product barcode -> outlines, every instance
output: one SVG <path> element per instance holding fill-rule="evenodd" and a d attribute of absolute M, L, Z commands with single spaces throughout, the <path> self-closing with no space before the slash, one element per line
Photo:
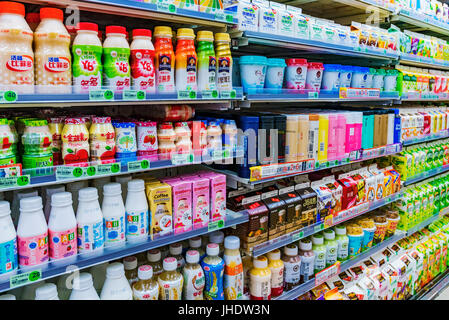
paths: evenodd
<path fill-rule="evenodd" d="M 320 152 L 324 152 L 324 144 L 325 143 L 321 142 L 319 148 L 320 148 Z"/>

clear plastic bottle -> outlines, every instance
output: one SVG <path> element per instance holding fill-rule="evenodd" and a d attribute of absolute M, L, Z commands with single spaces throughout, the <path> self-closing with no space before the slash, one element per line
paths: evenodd
<path fill-rule="evenodd" d="M 304 283 L 313 278 L 314 274 L 314 263 L 315 257 L 314 253 L 312 249 L 312 242 L 309 238 L 300 240 L 299 245 L 300 249 L 299 254 L 301 258 L 300 283 Z"/>
<path fill-rule="evenodd" d="M 18 268 L 17 243 L 17 234 L 12 221 L 10 213 L 11 213 L 10 208 L 9 202 L 5 201 L 0 201 L 0 255 L 1 259 L 0 270 L 0 276 L 8 273 L 11 274 L 16 272 Z"/>
<path fill-rule="evenodd" d="M 101 300 L 132 300 L 132 290 L 127 279 L 126 278 L 123 264 L 115 262 L 111 264 L 107 267 L 106 275 L 106 279 L 101 292 L 100 296 Z"/>
<path fill-rule="evenodd" d="M 151 266 L 153 270 L 153 274 L 157 281 L 158 276 L 163 272 L 163 266 L 161 258 L 161 251 L 158 249 L 152 249 L 147 252 L 147 256 L 148 264 L 149 265 Z"/>
<path fill-rule="evenodd" d="M 209 154 L 212 158 L 214 157 L 214 153 L 218 152 L 220 154 L 222 151 L 222 131 L 220 126 L 218 122 L 213 121 L 209 121 L 208 123 L 207 130 L 207 148 L 209 152 Z"/>
<path fill-rule="evenodd" d="M 268 259 L 264 256 L 260 256 L 253 259 L 253 267 L 250 271 L 250 300 L 271 300 L 271 271 L 268 267 Z"/>
<path fill-rule="evenodd" d="M 184 284 L 183 285 L 183 300 L 204 300 L 203 296 L 203 292 L 205 285 L 205 278 L 203 270 L 199 263 L 200 259 L 199 252 L 195 250 L 188 250 L 186 253 L 186 263 L 183 269 Z"/>
<path fill-rule="evenodd" d="M 182 255 L 182 244 L 180 243 L 174 243 L 169 246 L 169 252 L 170 256 L 176 258 L 177 260 L 177 270 L 178 272 L 182 272 L 182 268 L 183 268 L 185 264 L 185 260 Z"/>
<path fill-rule="evenodd" d="M 224 276 L 224 294 L 226 300 L 238 300 L 242 298 L 244 289 L 244 278 L 242 261 L 239 249 L 240 249 L 240 239 L 235 236 L 227 236 L 224 240 L 224 245 L 225 249 L 223 258 L 225 263 Z"/>
<path fill-rule="evenodd" d="M 103 197 L 102 210 L 104 218 L 105 240 L 105 247 L 115 247 L 124 245 L 126 240 L 125 229 L 125 209 L 121 194 L 121 185 L 118 183 L 109 183 L 104 185 L 103 190 Z"/>
<path fill-rule="evenodd" d="M 177 270 L 176 272 L 178 261 L 173 257 L 166 257 L 163 262 L 163 267 L 164 271 L 159 275 L 158 280 L 159 285 L 160 289 L 160 300 L 182 300 L 183 276 Z"/>
<path fill-rule="evenodd" d="M 151 93 L 155 93 L 156 91 L 154 59 L 155 55 L 155 50 L 151 40 L 152 35 L 151 30 L 145 29 L 134 29 L 132 33 L 133 39 L 130 47 L 131 51 L 131 72 L 132 90 L 142 90 Z"/>
<path fill-rule="evenodd" d="M 103 66 L 104 70 L 103 81 L 105 86 L 115 92 L 120 92 L 126 89 L 129 89 L 131 84 L 130 75 L 130 67 L 129 63 L 130 53 L 130 48 L 127 40 L 126 39 L 127 32 L 125 27 L 119 26 L 106 26 L 106 38 L 103 44 L 103 58 L 104 64 Z"/>
<path fill-rule="evenodd" d="M 284 272 L 284 264 L 281 258 L 281 253 L 279 249 L 275 249 L 267 254 L 268 260 L 268 266 L 271 272 L 271 296 L 274 297 L 280 296 L 283 292 Z"/>
<path fill-rule="evenodd" d="M 92 118 L 92 123 L 89 130 L 90 148 L 90 157 L 91 161 L 100 161 L 101 164 L 104 161 L 113 160 L 115 157 L 116 148 L 115 147 L 115 131 L 112 125 L 110 117 L 98 117 L 96 116 Z"/>
<path fill-rule="evenodd" d="M 224 300 L 223 276 L 224 274 L 224 263 L 223 259 L 219 255 L 219 245 L 216 243 L 208 243 L 206 250 L 207 255 L 201 262 L 201 266 L 204 271 L 205 275 L 206 283 L 204 293 L 206 300 Z"/>
<path fill-rule="evenodd" d="M 40 286 L 36 289 L 36 293 L 35 300 L 60 300 L 58 296 L 57 287 L 55 284 L 51 283 L 45 283 Z"/>
<path fill-rule="evenodd" d="M 221 256 L 222 258 L 224 251 L 224 243 L 223 245 L 224 239 L 224 233 L 221 231 L 216 231 L 209 234 L 209 243 L 214 243 L 218 244 L 219 248 L 219 256 Z"/>
<path fill-rule="evenodd" d="M 126 203 L 125 207 L 126 213 L 126 239 L 130 242 L 139 242 L 144 241 L 148 238 L 149 226 L 149 220 L 148 203 L 145 191 L 145 185 L 143 180 L 139 179 L 135 179 L 128 182 Z"/>
<path fill-rule="evenodd" d="M 69 300 L 100 300 L 99 296 L 93 285 L 92 274 L 85 272 L 79 274 L 79 276 L 74 278 L 73 283 L 73 289 L 70 295 Z"/>
<path fill-rule="evenodd" d="M 168 122 L 163 122 L 158 125 L 158 152 L 159 160 L 171 160 L 171 155 L 175 152 L 176 148 L 175 142 L 176 136 L 172 123 Z"/>
<path fill-rule="evenodd" d="M 206 255 L 204 248 L 203 250 L 202 244 L 202 240 L 200 236 L 198 236 L 189 239 L 189 250 L 197 250 L 200 256 L 200 262 Z"/>
<path fill-rule="evenodd" d="M 123 263 L 125 271 L 125 276 L 127 279 L 131 287 L 135 282 L 139 281 L 138 280 L 137 259 L 135 256 L 128 256 L 123 259 Z"/>
<path fill-rule="evenodd" d="M 334 230 L 330 229 L 328 229 L 324 231 L 324 240 L 325 238 L 324 244 L 326 247 L 326 267 L 328 267 L 332 265 L 337 261 L 338 243 L 335 239 L 335 234 Z"/>
<path fill-rule="evenodd" d="M 301 260 L 298 254 L 298 248 L 295 244 L 291 244 L 284 247 L 284 254 L 282 258 L 284 265 L 284 291 L 289 291 L 291 290 L 300 283 L 300 276 Z"/>
<path fill-rule="evenodd" d="M 177 122 L 175 123 L 175 127 L 174 129 L 176 137 L 175 141 L 176 151 L 177 154 L 191 154 L 192 152 L 191 130 L 190 129 L 187 123 L 188 122 Z"/>
<path fill-rule="evenodd" d="M 132 285 L 133 293 L 134 300 L 158 300 L 159 294 L 159 285 L 156 279 L 153 278 L 153 270 L 151 266 L 147 265 L 143 265 L 138 268 L 138 281 Z"/>

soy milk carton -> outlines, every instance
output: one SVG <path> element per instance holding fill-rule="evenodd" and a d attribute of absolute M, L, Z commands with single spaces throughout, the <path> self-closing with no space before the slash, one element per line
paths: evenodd
<path fill-rule="evenodd" d="M 171 186 L 165 183 L 157 182 L 151 182 L 146 185 L 146 192 L 149 204 L 150 212 L 150 234 L 152 240 L 160 236 L 168 234 L 173 230 L 172 201 L 172 191 Z"/>

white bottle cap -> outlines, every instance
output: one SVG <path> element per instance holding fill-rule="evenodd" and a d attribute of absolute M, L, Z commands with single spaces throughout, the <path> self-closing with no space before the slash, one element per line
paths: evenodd
<path fill-rule="evenodd" d="M 199 237 L 196 237 L 189 239 L 189 246 L 192 248 L 200 248 L 202 243 L 201 238 L 201 237 L 197 236 Z"/>
<path fill-rule="evenodd" d="M 1 295 L 0 298 L 0 300 L 16 300 L 16 297 L 14 295 L 10 294 L 4 294 L 6 295 Z"/>
<path fill-rule="evenodd" d="M 7 201 L 0 201 L 0 217 L 1 217 L 5 216 L 10 215 L 11 211 L 10 210 L 10 203 Z"/>
<path fill-rule="evenodd" d="M 134 256 L 128 256 L 123 259 L 124 269 L 127 270 L 132 270 L 137 268 L 137 258 Z"/>
<path fill-rule="evenodd" d="M 169 246 L 169 251 L 171 255 L 180 255 L 182 252 L 182 244 L 180 243 L 174 243 Z"/>
<path fill-rule="evenodd" d="M 212 256 L 217 256 L 219 253 L 219 248 L 218 244 L 215 243 L 211 243 L 207 245 L 206 250 L 207 255 Z"/>
<path fill-rule="evenodd" d="M 93 287 L 93 279 L 91 274 L 87 272 L 82 272 L 84 273 L 80 273 L 79 276 L 74 278 L 73 281 L 73 287 L 74 289 L 83 290 L 90 289 L 88 288 Z"/>
<path fill-rule="evenodd" d="M 298 255 L 298 247 L 295 245 L 289 245 L 284 247 L 284 253 L 285 255 L 294 256 Z"/>
<path fill-rule="evenodd" d="M 43 208 L 42 204 L 42 200 L 40 196 L 33 196 L 35 197 L 30 197 L 21 199 L 20 202 L 20 211 L 35 211 Z"/>
<path fill-rule="evenodd" d="M 59 193 L 54 193 L 51 197 L 51 206 L 67 206 L 72 204 L 72 194 L 69 192 L 57 192 Z"/>
<path fill-rule="evenodd" d="M 109 278 L 119 278 L 123 276 L 124 276 L 124 266 L 122 263 L 116 262 L 109 265 L 106 270 L 106 276 Z"/>
<path fill-rule="evenodd" d="M 335 228 L 335 233 L 338 235 L 346 235 L 346 227 L 343 225 L 337 225 Z"/>
<path fill-rule="evenodd" d="M 168 257 L 163 260 L 163 269 L 167 271 L 173 271 L 177 269 L 177 259 L 173 257 Z"/>
<path fill-rule="evenodd" d="M 153 270 L 151 266 L 147 265 L 143 265 L 138 268 L 138 278 L 142 280 L 147 280 L 152 278 L 153 274 Z"/>
<path fill-rule="evenodd" d="M 281 256 L 281 253 L 279 249 L 276 249 L 272 251 L 267 254 L 269 260 L 279 260 Z"/>
<path fill-rule="evenodd" d="M 133 191 L 143 191 L 145 188 L 144 180 L 140 179 L 133 179 L 135 180 L 130 180 L 127 185 L 128 185 L 128 192 Z"/>
<path fill-rule="evenodd" d="M 46 283 L 36 289 L 35 296 L 35 300 L 55 300 L 55 298 L 58 298 L 58 294 L 56 285 L 53 283 Z"/>
<path fill-rule="evenodd" d="M 147 258 L 149 262 L 156 262 L 160 260 L 161 258 L 161 254 L 160 250 L 156 249 L 152 249 L 147 252 Z"/>
<path fill-rule="evenodd" d="M 335 238 L 335 233 L 332 229 L 328 229 L 324 231 L 324 238 L 327 240 L 334 240 Z"/>
<path fill-rule="evenodd" d="M 323 236 L 320 234 L 316 234 L 312 236 L 312 243 L 315 245 L 322 245 L 324 242 Z"/>
<path fill-rule="evenodd" d="M 236 236 L 227 236 L 224 240 L 224 247 L 227 249 L 231 249 L 231 250 L 235 249 L 239 249 L 240 247 L 240 239 Z"/>
<path fill-rule="evenodd" d="M 224 233 L 221 231 L 217 231 L 212 233 L 209 235 L 209 242 L 218 244 L 223 243 L 224 237 Z"/>
<path fill-rule="evenodd" d="M 312 242 L 308 239 L 304 239 L 299 242 L 300 249 L 303 251 L 307 251 L 312 250 Z"/>
<path fill-rule="evenodd" d="M 92 187 L 87 187 L 89 188 L 84 188 L 79 190 L 79 198 L 78 196 L 79 201 L 88 201 L 97 200 L 98 198 L 98 192 L 96 188 Z"/>
<path fill-rule="evenodd" d="M 103 186 L 103 194 L 106 195 L 112 196 L 115 195 L 121 195 L 121 184 L 119 183 L 114 182 L 112 183 L 108 183 Z"/>
<path fill-rule="evenodd" d="M 198 263 L 200 258 L 199 253 L 197 250 L 188 250 L 186 253 L 186 262 L 189 263 Z"/>
<path fill-rule="evenodd" d="M 253 259 L 253 266 L 256 268 L 267 268 L 268 263 L 267 262 L 267 258 L 264 256 L 260 256 L 258 257 Z"/>

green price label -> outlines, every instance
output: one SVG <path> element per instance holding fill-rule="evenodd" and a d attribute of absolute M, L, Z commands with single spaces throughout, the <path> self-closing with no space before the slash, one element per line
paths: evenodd
<path fill-rule="evenodd" d="M 122 95 L 122 99 L 125 100 L 145 100 L 146 96 L 146 92 L 141 90 L 137 91 L 138 90 L 124 90 Z"/>
<path fill-rule="evenodd" d="M 304 237 L 304 233 L 305 232 L 301 231 L 297 233 L 296 232 L 293 236 L 292 234 L 292 242 L 298 241 L 299 240 L 303 238 Z"/>
<path fill-rule="evenodd" d="M 72 172 L 74 177 L 78 178 L 82 176 L 83 172 L 84 171 L 80 168 L 74 168 Z"/>
<path fill-rule="evenodd" d="M 96 173 L 96 168 L 93 166 L 89 166 L 86 171 L 88 176 L 94 176 Z"/>
<path fill-rule="evenodd" d="M 114 173 L 115 173 L 119 172 L 120 168 L 120 165 L 116 163 L 112 164 L 111 168 L 111 172 Z"/>
<path fill-rule="evenodd" d="M 234 90 L 230 90 L 232 91 L 224 91 L 220 92 L 220 98 L 225 99 L 235 99 L 236 97 L 236 91 Z"/>
<path fill-rule="evenodd" d="M 226 21 L 230 23 L 233 23 L 234 19 L 233 15 L 227 14 L 226 17 Z"/>
<path fill-rule="evenodd" d="M 18 274 L 10 277 L 10 288 L 14 288 L 16 287 L 25 285 L 40 280 L 42 277 L 42 272 L 39 268 L 39 270 L 34 270 L 29 272 L 23 273 Z"/>
<path fill-rule="evenodd" d="M 112 100 L 114 96 L 113 92 L 110 90 L 105 90 L 104 94 L 104 98 L 107 100 Z"/>
<path fill-rule="evenodd" d="M 179 91 L 178 92 L 178 100 L 186 100 L 195 99 L 196 97 L 196 92 L 194 91 L 185 90 L 181 90 Z"/>
<path fill-rule="evenodd" d="M 147 160 L 142 160 L 141 163 L 141 167 L 142 169 L 146 169 L 149 168 L 149 161 Z"/>
<path fill-rule="evenodd" d="M 206 90 L 201 92 L 201 98 L 204 99 L 214 99 L 218 98 L 218 91 L 216 90 Z"/>
<path fill-rule="evenodd" d="M 8 102 L 15 102 L 17 99 L 17 93 L 14 91 L 6 91 L 4 94 L 4 99 Z"/>
<path fill-rule="evenodd" d="M 29 176 L 19 176 L 21 177 L 17 177 L 17 185 L 21 186 L 25 186 L 29 184 L 30 183 L 30 179 Z"/>
<path fill-rule="evenodd" d="M 98 101 L 114 100 L 114 94 L 112 90 L 106 89 L 108 90 L 102 89 L 98 90 L 90 90 L 89 93 L 89 100 Z"/>
<path fill-rule="evenodd" d="M 219 221 L 211 222 L 208 225 L 208 232 L 211 232 L 216 230 L 221 229 L 224 227 L 224 221 L 222 220 L 217 220 Z"/>

